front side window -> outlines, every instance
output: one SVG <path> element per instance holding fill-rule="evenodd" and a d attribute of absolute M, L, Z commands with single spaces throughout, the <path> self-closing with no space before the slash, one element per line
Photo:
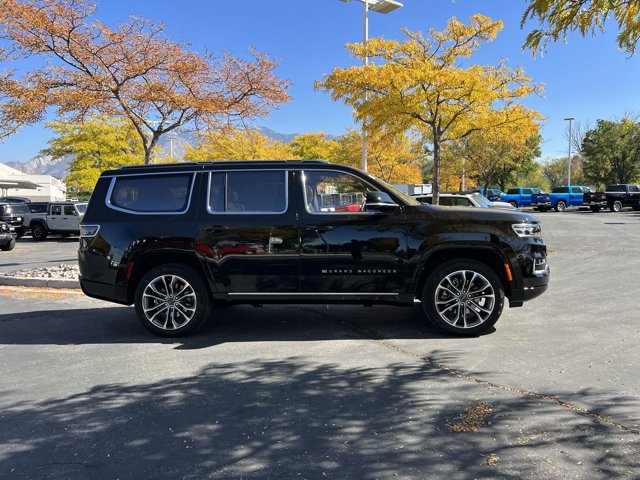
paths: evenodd
<path fill-rule="evenodd" d="M 629 188 L 629 192 L 631 192 L 636 193 L 640 191 L 639 187 L 636 185 L 630 185 Z"/>
<path fill-rule="evenodd" d="M 187 209 L 193 174 L 189 173 L 182 174 L 163 174 L 137 175 L 116 177 L 109 200 L 111 206 L 135 212 L 146 213 L 174 213 L 183 212 Z"/>
<path fill-rule="evenodd" d="M 286 212 L 287 206 L 286 172 L 277 170 L 270 171 L 242 171 L 210 173 L 208 210 L 212 213 L 265 213 L 269 214 Z"/>
<path fill-rule="evenodd" d="M 355 213 L 363 211 L 367 192 L 376 190 L 366 182 L 348 173 L 328 171 L 305 171 L 303 176 L 304 182 L 304 197 L 306 210 L 311 213 Z"/>

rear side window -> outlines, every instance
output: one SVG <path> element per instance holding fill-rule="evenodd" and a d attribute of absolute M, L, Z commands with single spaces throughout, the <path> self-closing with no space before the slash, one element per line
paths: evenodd
<path fill-rule="evenodd" d="M 269 214 L 284 213 L 287 208 L 287 171 L 245 171 L 210 173 L 208 209 L 210 213 L 265 213 Z"/>
<path fill-rule="evenodd" d="M 516 195 L 520 193 L 519 189 L 515 188 L 516 189 L 509 189 L 507 192 L 508 195 Z"/>
<path fill-rule="evenodd" d="M 164 174 L 138 175 L 115 177 L 108 203 L 113 207 L 139 213 L 180 213 L 186 211 L 188 206 L 193 174 L 187 173 L 183 174 Z"/>
<path fill-rule="evenodd" d="M 607 192 L 625 192 L 626 190 L 624 185 L 608 185 L 606 189 Z"/>
<path fill-rule="evenodd" d="M 568 187 L 557 187 L 552 190 L 553 193 L 568 193 Z"/>

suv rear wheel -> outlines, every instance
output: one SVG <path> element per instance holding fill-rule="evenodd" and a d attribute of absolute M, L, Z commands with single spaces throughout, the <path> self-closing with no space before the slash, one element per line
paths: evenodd
<path fill-rule="evenodd" d="M 38 241 L 45 240 L 48 235 L 48 231 L 42 224 L 38 223 L 31 227 L 32 236 L 34 240 Z"/>
<path fill-rule="evenodd" d="M 504 305 L 504 289 L 501 281 L 495 272 L 483 263 L 470 259 L 459 259 L 445 262 L 434 270 L 426 280 L 422 294 L 422 304 L 426 315 L 435 326 L 441 329 L 458 334 L 469 335 L 484 332 L 494 325 L 500 316 Z"/>
<path fill-rule="evenodd" d="M 198 274 L 191 268 L 176 264 L 166 264 L 154 268 L 145 274 L 140 280 L 137 286 L 134 299 L 135 307 L 138 318 L 145 327 L 155 333 L 162 336 L 179 336 L 192 332 L 202 324 L 209 315 L 211 302 L 204 282 Z"/>
<path fill-rule="evenodd" d="M 611 211 L 614 212 L 619 212 L 621 211 L 623 206 L 621 201 L 617 200 L 615 201 L 614 201 L 610 208 Z"/>

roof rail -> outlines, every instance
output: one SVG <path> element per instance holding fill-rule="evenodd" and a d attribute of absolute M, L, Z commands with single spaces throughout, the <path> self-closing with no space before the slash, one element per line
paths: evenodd
<path fill-rule="evenodd" d="M 278 159 L 272 160 L 227 160 L 205 161 L 194 161 L 174 163 L 143 164 L 133 165 L 128 165 L 119 167 L 120 170 L 140 168 L 165 168 L 174 166 L 179 167 L 192 165 L 234 165 L 257 164 L 266 165 L 279 164 L 325 164 L 329 163 L 328 161 L 319 159 L 303 159 L 305 160 L 295 159 L 284 160 Z"/>

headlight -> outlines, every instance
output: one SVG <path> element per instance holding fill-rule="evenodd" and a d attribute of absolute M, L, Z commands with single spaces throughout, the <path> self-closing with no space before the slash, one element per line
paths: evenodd
<path fill-rule="evenodd" d="M 512 227 L 515 233 L 520 237 L 541 237 L 541 229 L 540 224 L 536 224 L 525 222 L 522 223 L 512 224 Z"/>

